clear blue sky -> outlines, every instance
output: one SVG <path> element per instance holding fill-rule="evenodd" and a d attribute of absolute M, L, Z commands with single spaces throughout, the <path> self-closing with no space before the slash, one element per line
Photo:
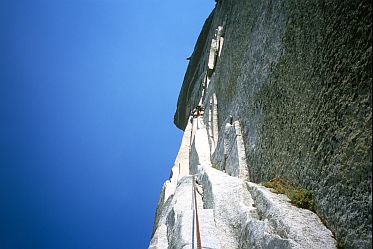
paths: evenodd
<path fill-rule="evenodd" d="M 132 0 L 1 0 L 0 5 L 0 235 L 0 249 L 91 249 L 148 248 L 157 200 L 163 183 L 167 179 L 181 141 L 182 132 L 172 124 L 178 95 L 187 65 L 186 59 L 191 53 L 204 21 L 216 2 L 212 0 Z"/>

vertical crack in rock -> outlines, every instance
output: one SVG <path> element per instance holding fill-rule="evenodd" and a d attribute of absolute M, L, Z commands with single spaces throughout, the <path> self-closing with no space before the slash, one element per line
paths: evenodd
<path fill-rule="evenodd" d="M 193 178 L 196 178 L 196 193 L 202 248 L 219 249 L 247 248 L 312 249 L 347 248 L 371 248 L 372 242 L 371 195 L 371 149 L 371 78 L 371 1 L 309 1 L 281 0 L 245 1 L 219 0 L 204 25 L 195 47 L 184 78 L 174 118 L 175 125 L 185 132 L 169 178 L 164 184 L 159 198 L 149 249 L 192 248 L 196 243 L 195 219 L 196 213 L 192 203 Z M 295 184 L 313 192 L 316 214 L 308 210 L 299 208 L 291 204 L 287 196 L 275 193 L 256 183 L 269 180 L 276 176 L 283 177 Z"/>
<path fill-rule="evenodd" d="M 212 167 L 211 162 L 207 131 L 202 118 L 196 116 L 191 124 L 193 130 L 189 134 L 194 135 L 190 148 L 189 175 L 183 177 L 178 181 L 174 192 L 161 207 L 161 211 L 157 213 L 157 222 L 150 248 L 162 248 L 167 243 L 167 248 L 182 248 L 191 246 L 193 229 L 193 200 L 191 196 L 193 175 L 197 176 L 196 187 L 200 229 L 202 243 L 204 248 L 328 248 L 336 248 L 336 244 L 330 231 L 326 229 L 316 215 L 309 211 L 300 211 L 296 208 L 291 206 L 286 199 L 277 196 L 269 191 L 259 187 L 253 183 L 248 183 L 249 189 L 246 185 L 244 180 L 227 174 Z M 232 169 L 232 172 L 237 172 L 241 166 L 236 152 L 235 164 L 227 166 L 231 167 L 236 165 L 237 169 Z M 258 219 L 257 209 L 261 212 L 262 220 Z M 236 144 L 236 139 L 228 139 L 231 143 Z M 230 125 L 229 129 L 234 129 L 234 125 Z M 231 148 L 238 150 L 237 146 Z"/>

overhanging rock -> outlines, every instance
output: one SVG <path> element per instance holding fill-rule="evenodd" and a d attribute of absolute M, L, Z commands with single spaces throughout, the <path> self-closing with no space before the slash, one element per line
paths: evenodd
<path fill-rule="evenodd" d="M 364 249 L 372 246 L 371 198 L 372 194 L 371 152 L 371 92 L 372 88 L 371 57 L 371 1 L 307 1 L 285 0 L 242 1 L 224 0 L 218 2 L 205 23 L 191 57 L 179 96 L 174 121 L 177 127 L 185 131 L 183 139 L 169 178 L 164 184 L 158 203 L 150 248 L 189 248 L 196 245 L 195 236 L 197 219 L 192 219 L 199 212 L 202 248 L 263 248 L 289 249 L 294 248 L 336 248 L 337 242 L 340 247 Z M 316 211 L 323 221 L 313 212 L 292 206 L 287 197 L 273 193 L 258 183 L 270 180 L 276 176 L 286 179 L 298 186 L 312 192 Z M 192 208 L 192 190 L 196 190 L 197 209 Z M 193 177 L 198 180 L 193 185 Z"/>

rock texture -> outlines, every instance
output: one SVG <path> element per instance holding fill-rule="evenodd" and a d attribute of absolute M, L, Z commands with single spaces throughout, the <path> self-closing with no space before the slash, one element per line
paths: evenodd
<path fill-rule="evenodd" d="M 288 198 L 283 195 L 278 195 L 265 188 L 250 182 L 246 181 L 246 175 L 237 175 L 233 176 L 212 167 L 206 126 L 200 116 L 191 120 L 187 129 L 191 129 L 190 133 L 185 133 L 183 140 L 188 137 L 191 143 L 182 143 L 181 151 L 189 148 L 189 166 L 177 158 L 175 162 L 185 166 L 188 170 L 189 174 L 177 179 L 176 187 L 171 184 L 178 175 L 173 174 L 164 186 L 158 206 L 152 239 L 149 248 L 193 248 L 193 238 L 192 233 L 194 225 L 192 189 L 193 174 L 196 178 L 197 190 L 197 203 L 202 244 L 202 248 L 220 249 L 247 248 L 336 248 L 336 242 L 333 237 L 331 231 L 324 226 L 318 216 L 310 211 L 297 208 L 291 205 Z M 230 155 L 234 164 L 230 165 L 232 172 L 238 172 L 243 165 L 239 162 L 244 158 L 238 154 L 237 139 L 229 139 L 226 144 L 237 152 Z M 163 197 L 169 192 L 168 198 Z"/>
<path fill-rule="evenodd" d="M 254 1 L 220 0 L 205 23 L 194 49 L 181 90 L 174 119 L 177 127 L 184 130 L 184 137 L 169 180 L 164 184 L 158 204 L 150 248 L 191 248 L 192 244 L 192 174 L 197 177 L 200 189 L 198 198 L 201 220 L 202 248 L 336 248 L 337 244 L 341 248 L 372 248 L 372 171 L 372 132 L 371 128 L 372 104 L 372 65 L 371 2 L 367 0 L 325 1 L 268 0 Z M 292 206 L 286 196 L 278 195 L 255 183 L 269 180 L 275 176 L 284 178 L 299 186 L 313 192 L 316 213 Z M 198 117 L 191 112 L 198 104 L 204 107 L 204 113 Z"/>

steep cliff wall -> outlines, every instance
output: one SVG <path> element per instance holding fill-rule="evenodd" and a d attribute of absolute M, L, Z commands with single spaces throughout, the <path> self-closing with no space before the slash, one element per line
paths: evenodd
<path fill-rule="evenodd" d="M 372 244 L 372 184 L 372 133 L 371 129 L 372 101 L 372 63 L 371 2 L 367 0 L 359 1 L 321 1 L 271 0 L 255 1 L 221 0 L 207 19 L 196 45 L 183 82 L 175 115 L 175 124 L 187 134 L 194 129 L 189 124 L 192 108 L 202 103 L 205 109 L 202 122 L 206 130 L 206 142 L 209 148 L 208 164 L 226 174 L 243 180 L 257 183 L 269 180 L 276 176 L 287 179 L 297 185 L 313 192 L 316 212 L 328 228 L 332 230 L 340 246 L 347 248 L 370 248 Z M 189 160 L 185 163 L 183 176 L 194 174 L 200 175 L 201 179 L 211 178 L 202 176 L 209 170 L 191 170 L 201 163 L 192 156 L 199 154 L 189 146 Z M 252 242 L 243 240 L 238 244 L 243 248 Z M 207 203 L 214 210 L 215 218 L 219 220 L 215 206 Z M 214 181 L 210 181 L 203 187 L 212 186 Z M 163 206 L 164 199 L 157 210 L 164 210 Z M 154 233 L 159 224 L 157 218 Z"/>

